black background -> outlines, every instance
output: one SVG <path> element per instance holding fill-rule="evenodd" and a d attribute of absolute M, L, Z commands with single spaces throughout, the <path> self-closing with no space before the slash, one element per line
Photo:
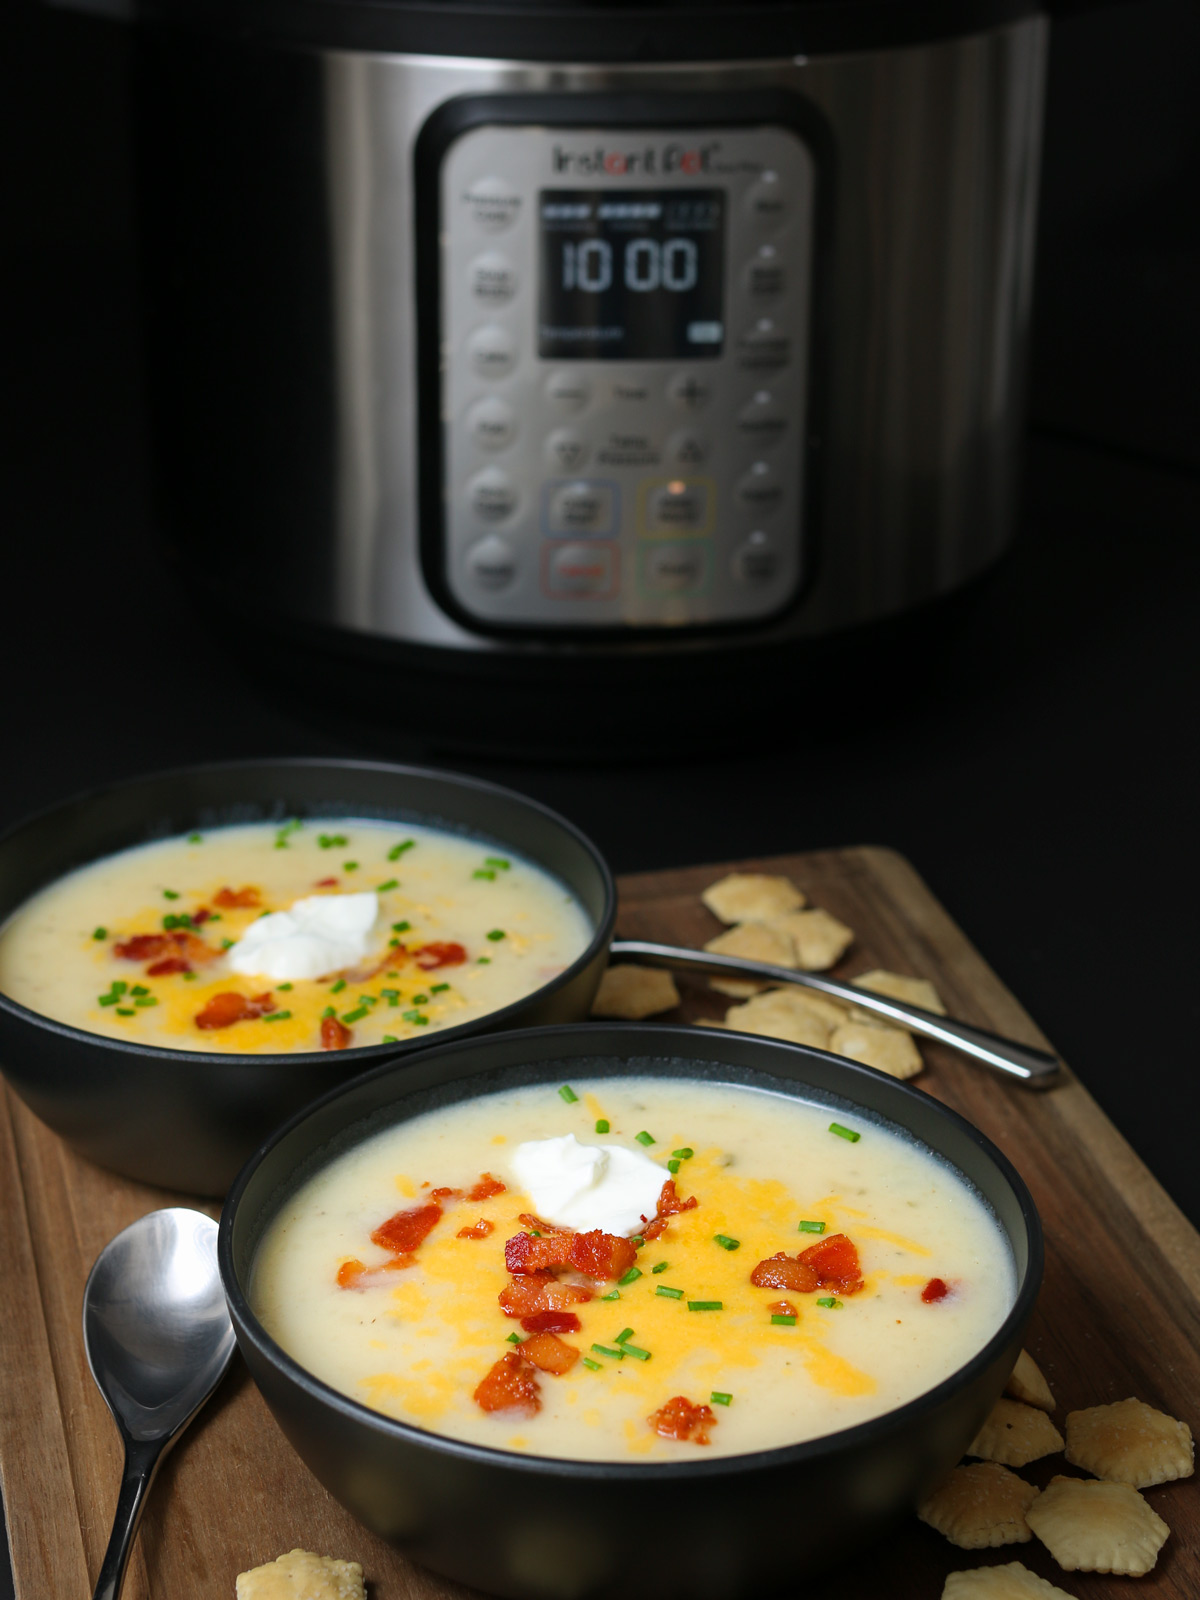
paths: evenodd
<path fill-rule="evenodd" d="M 4 555 L 0 639 L 4 715 L 0 825 L 77 789 L 160 765 L 259 754 L 382 754 L 429 759 L 508 782 L 561 809 L 595 837 L 618 871 L 863 842 L 890 844 L 907 855 L 1194 1221 L 1200 1222 L 1200 1173 L 1190 1092 L 1199 1036 L 1195 766 L 1200 570 L 1197 391 L 1200 260 L 1200 14 L 1191 0 L 1147 0 L 1066 15 L 1053 31 L 1039 255 L 1031 423 L 1021 537 L 957 624 L 931 625 L 931 638 L 877 684 L 847 694 L 836 676 L 762 685 L 779 710 L 773 733 L 735 757 L 705 747 L 653 762 L 575 766 L 443 757 L 406 733 L 403 713 L 372 737 L 275 683 L 267 688 L 212 631 L 206 607 L 161 566 L 149 504 L 146 418 L 141 384 L 126 102 L 129 42 L 121 27 L 9 0 L 0 23 L 4 411 L 0 431 Z M 238 557 L 215 533 L 209 559 L 237 585 Z"/>

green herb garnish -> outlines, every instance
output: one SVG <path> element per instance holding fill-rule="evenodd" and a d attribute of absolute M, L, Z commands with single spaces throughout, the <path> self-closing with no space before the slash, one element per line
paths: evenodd
<path fill-rule="evenodd" d="M 650 1146 L 656 1142 L 655 1138 L 645 1130 L 641 1130 L 635 1136 L 636 1140 L 644 1146 Z"/>
<path fill-rule="evenodd" d="M 382 1036 L 382 1042 L 389 1043 L 395 1043 L 399 1041 L 397 1036 L 387 1035 L 386 1034 Z"/>
<path fill-rule="evenodd" d="M 722 1234 L 713 1235 L 715 1241 L 719 1246 L 727 1251 L 734 1251 L 741 1247 L 738 1239 Z"/>
<path fill-rule="evenodd" d="M 631 1327 L 626 1327 L 616 1337 L 613 1342 L 617 1345 L 624 1345 L 628 1339 L 632 1338 L 635 1330 Z"/>
<path fill-rule="evenodd" d="M 841 1309 L 844 1303 L 835 1297 L 819 1297 L 816 1301 L 816 1305 L 829 1309 Z"/>
<path fill-rule="evenodd" d="M 598 1134 L 606 1134 L 610 1132 L 610 1123 L 608 1119 L 601 1118 L 596 1120 L 594 1127 L 594 1131 Z"/>
<path fill-rule="evenodd" d="M 403 933 L 410 930 L 411 926 L 410 921 L 402 920 L 392 924 L 392 930 L 396 933 Z"/>
<path fill-rule="evenodd" d="M 430 986 L 430 993 L 433 994 L 449 990 L 451 986 L 448 982 L 442 982 Z"/>
<path fill-rule="evenodd" d="M 522 1342 L 519 1336 L 515 1332 L 508 1334 L 506 1341 L 517 1346 Z"/>
<path fill-rule="evenodd" d="M 623 1358 L 623 1350 L 619 1348 L 614 1348 L 605 1346 L 598 1343 L 593 1343 L 591 1349 L 596 1353 L 618 1360 Z"/>
<path fill-rule="evenodd" d="M 621 1299 L 621 1296 L 618 1290 L 614 1289 L 614 1290 L 605 1295 L 600 1297 L 602 1301 L 616 1301 Z"/>
<path fill-rule="evenodd" d="M 387 859 L 391 861 L 399 859 L 402 854 L 415 846 L 416 840 L 409 839 L 396 844 L 387 854 Z"/>
<path fill-rule="evenodd" d="M 343 1013 L 341 1020 L 347 1024 L 358 1022 L 369 1016 L 370 1012 L 368 1007 L 359 1005 L 352 1010 Z"/>
<path fill-rule="evenodd" d="M 794 1314 L 776 1314 L 771 1315 L 770 1321 L 772 1325 L 787 1326 L 794 1326 L 797 1319 Z"/>
<path fill-rule="evenodd" d="M 661 1273 L 668 1269 L 669 1263 L 664 1260 L 654 1265 L 652 1269 L 652 1274 L 656 1275 Z"/>
<path fill-rule="evenodd" d="M 402 1011 L 402 1020 L 411 1024 L 422 1026 L 427 1024 L 429 1020 L 428 1016 L 416 1010 Z"/>
<path fill-rule="evenodd" d="M 107 929 L 103 926 L 97 926 L 93 931 L 92 936 L 93 940 L 100 941 L 104 940 L 107 936 Z"/>
<path fill-rule="evenodd" d="M 490 881 L 494 881 L 496 877 L 496 871 L 487 868 L 475 869 L 471 876 L 475 879 L 480 879 Z"/>
<path fill-rule="evenodd" d="M 687 1303 L 689 1311 L 718 1311 L 723 1309 L 723 1302 L 718 1300 L 711 1300 L 695 1301 L 689 1300 Z"/>
<path fill-rule="evenodd" d="M 377 892 L 386 892 L 394 890 L 399 887 L 399 881 L 393 878 L 377 885 Z"/>
<path fill-rule="evenodd" d="M 492 942 L 497 942 L 503 940 L 506 936 L 505 930 L 500 929 L 493 929 L 486 934 L 486 938 Z"/>
<path fill-rule="evenodd" d="M 352 872 L 358 870 L 360 864 L 356 861 L 343 861 L 343 870 L 347 872 Z"/>
<path fill-rule="evenodd" d="M 640 1278 L 643 1274 L 640 1268 L 633 1266 L 621 1277 L 617 1280 L 619 1286 L 623 1287 L 628 1285 Z"/>
<path fill-rule="evenodd" d="M 292 1013 L 288 1010 L 281 1010 L 265 1014 L 262 1019 L 266 1022 L 276 1022 L 291 1019 Z"/>
<path fill-rule="evenodd" d="M 836 1122 L 829 1124 L 829 1131 L 842 1138 L 850 1142 L 858 1142 L 861 1136 L 859 1132 L 847 1128 Z"/>
<path fill-rule="evenodd" d="M 187 842 L 194 845 L 203 842 L 202 834 L 199 832 L 192 832 L 187 837 Z"/>
<path fill-rule="evenodd" d="M 667 1298 L 678 1300 L 682 1299 L 685 1295 L 683 1290 L 661 1285 L 656 1287 L 656 1295 Z"/>
<path fill-rule="evenodd" d="M 117 1007 L 116 1015 L 126 1017 L 133 1016 L 136 1014 L 133 1008 L 129 1008 Z"/>
<path fill-rule="evenodd" d="M 731 1404 L 732 1398 L 732 1394 L 728 1392 L 713 1391 L 710 1395 L 710 1402 L 716 1404 L 727 1406 Z"/>
<path fill-rule="evenodd" d="M 345 847 L 348 843 L 348 836 L 341 834 L 332 834 L 320 833 L 317 841 L 320 848 L 325 849 Z"/>
<path fill-rule="evenodd" d="M 568 1104 L 577 1102 L 579 1098 L 570 1086 L 564 1084 L 559 1088 L 558 1093 L 562 1100 Z"/>
<path fill-rule="evenodd" d="M 826 1225 L 823 1221 L 811 1220 L 801 1220 L 798 1224 L 798 1231 L 816 1234 L 821 1234 L 825 1231 Z"/>
<path fill-rule="evenodd" d="M 628 1343 L 625 1343 L 622 1347 L 626 1354 L 636 1359 L 646 1361 L 651 1359 L 651 1353 L 641 1348 Z"/>
<path fill-rule="evenodd" d="M 341 992 L 346 986 L 346 979 L 337 979 L 330 987 L 330 993 L 335 994 Z"/>
<path fill-rule="evenodd" d="M 275 986 L 278 991 L 291 991 L 294 987 L 294 983 L 290 982 L 281 982 Z"/>
<path fill-rule="evenodd" d="M 511 863 L 508 859 L 495 856 L 490 856 L 485 858 L 485 866 L 491 867 L 501 870 L 510 870 Z"/>
<path fill-rule="evenodd" d="M 173 901 L 181 897 L 179 893 L 170 889 L 164 889 L 162 892 L 163 898 Z"/>
<path fill-rule="evenodd" d="M 582 1360 L 585 1367 L 592 1371 L 598 1371 L 602 1370 L 602 1364 L 593 1360 L 589 1357 L 585 1356 Z"/>
<path fill-rule="evenodd" d="M 283 849 L 288 847 L 289 837 L 300 829 L 302 825 L 298 818 L 293 818 L 282 825 L 277 831 L 274 843 L 275 849 Z"/>
<path fill-rule="evenodd" d="M 667 1163 L 668 1170 L 674 1175 L 678 1174 L 681 1166 L 681 1161 L 672 1157 Z"/>
<path fill-rule="evenodd" d="M 694 1155 L 694 1150 L 690 1147 L 681 1147 L 672 1151 L 672 1157 L 682 1160 L 691 1159 Z"/>

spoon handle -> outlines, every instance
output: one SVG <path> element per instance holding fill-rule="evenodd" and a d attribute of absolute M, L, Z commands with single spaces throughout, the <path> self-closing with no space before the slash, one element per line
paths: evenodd
<path fill-rule="evenodd" d="M 93 1600 L 118 1600 L 129 1556 L 148 1494 L 163 1453 L 164 1443 L 161 1439 L 143 1442 L 126 1438 L 124 1470 L 111 1533 L 94 1592 Z"/>
<path fill-rule="evenodd" d="M 786 969 L 741 958 L 635 940 L 613 940 L 610 956 L 636 960 L 652 966 L 752 978 L 777 985 L 786 983 L 803 986 L 875 1013 L 886 1020 L 936 1040 L 1029 1088 L 1047 1087 L 1059 1079 L 1061 1068 L 1057 1058 L 1043 1051 L 994 1034 L 985 1030 L 847 983 L 796 970 Z"/>

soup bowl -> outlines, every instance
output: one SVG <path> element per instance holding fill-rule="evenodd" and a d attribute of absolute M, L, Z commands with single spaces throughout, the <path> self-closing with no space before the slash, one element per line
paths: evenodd
<path fill-rule="evenodd" d="M 135 845 L 229 825 L 354 817 L 401 824 L 423 824 L 523 857 L 564 884 L 579 901 L 592 931 L 586 946 L 562 972 L 515 1002 L 438 1033 L 446 1039 L 504 1027 L 553 1023 L 585 1017 L 604 969 L 617 903 L 612 877 L 598 849 L 568 821 L 533 800 L 490 783 L 436 770 L 366 762 L 298 759 L 205 765 L 147 776 L 83 794 L 21 823 L 0 839 L 0 925 L 32 895 L 73 870 Z M 0 993 L 0 1066 L 14 1090 L 39 1118 L 89 1160 L 134 1179 L 194 1194 L 220 1196 L 268 1131 L 300 1108 L 384 1058 L 404 1059 L 426 1045 L 422 1039 L 336 1051 L 241 1054 L 169 1048 L 108 1037 L 53 1020 Z"/>
<path fill-rule="evenodd" d="M 726 1600 L 782 1585 L 784 1592 L 894 1527 L 960 1458 L 1008 1380 L 1043 1272 L 1040 1224 L 1027 1188 L 1003 1155 L 974 1127 L 932 1098 L 868 1067 L 806 1047 L 703 1028 L 594 1023 L 517 1031 L 429 1046 L 421 1054 L 376 1068 L 304 1111 L 273 1135 L 244 1168 L 228 1197 L 219 1229 L 219 1265 L 240 1349 L 270 1410 L 309 1469 L 362 1523 L 421 1563 L 448 1577 L 515 1600 L 660 1600 L 663 1595 L 691 1594 Z M 493 1448 L 437 1434 L 369 1409 L 316 1377 L 280 1348 L 252 1309 L 253 1267 L 270 1225 L 306 1181 L 366 1138 L 424 1113 L 509 1088 L 632 1075 L 736 1085 L 808 1102 L 899 1132 L 950 1165 L 989 1206 L 1015 1265 L 1015 1298 L 1002 1323 L 959 1369 L 918 1397 L 870 1420 L 812 1440 L 748 1454 L 665 1461 L 580 1461 Z"/>

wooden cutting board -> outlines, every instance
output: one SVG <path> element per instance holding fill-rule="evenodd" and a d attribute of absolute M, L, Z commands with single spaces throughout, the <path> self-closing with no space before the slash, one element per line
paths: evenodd
<path fill-rule="evenodd" d="M 921 1045 L 929 1067 L 915 1083 L 970 1118 L 1007 1153 L 1029 1184 L 1046 1228 L 1045 1284 L 1028 1342 L 1057 1396 L 1060 1431 L 1067 1410 L 1134 1396 L 1200 1426 L 1200 1238 L 1088 1095 L 1074 1079 L 1040 1095 L 1006 1083 L 937 1046 Z M 111 1176 L 76 1157 L 8 1092 L 0 1106 L 0 1258 L 5 1298 L 0 1316 L 0 1463 L 18 1600 L 83 1600 L 91 1594 L 108 1534 L 121 1464 L 117 1434 L 87 1369 L 80 1331 L 81 1294 L 92 1260 L 111 1236 L 147 1210 L 190 1200 Z M 467 1591 L 428 1575 L 365 1531 L 327 1495 L 293 1454 L 235 1357 L 235 1369 L 165 1467 L 151 1498 L 127 1578 L 125 1600 L 233 1600 L 236 1573 L 297 1546 L 362 1561 L 372 1600 L 467 1600 Z M 904 860 L 885 849 L 857 848 L 731 865 L 786 874 L 858 934 L 839 977 L 878 966 L 935 979 L 951 1014 L 1030 1043 L 1047 1042 Z M 1147 1499 L 1173 1530 L 1153 1572 L 1141 1580 L 1061 1572 L 1038 1541 L 987 1552 L 960 1552 L 916 1520 L 876 1553 L 847 1552 L 827 1586 L 845 1600 L 938 1600 L 946 1572 L 1018 1559 L 1080 1600 L 1195 1600 L 1200 1593 L 1200 1495 L 1193 1479 L 1148 1490 Z M 697 894 L 732 864 L 640 875 L 622 880 L 619 933 L 698 946 L 718 930 Z M 725 1002 L 698 983 L 685 989 L 681 1020 L 722 1015 Z M 1070 1466 L 1053 1456 L 1023 1469 L 1039 1485 Z"/>

